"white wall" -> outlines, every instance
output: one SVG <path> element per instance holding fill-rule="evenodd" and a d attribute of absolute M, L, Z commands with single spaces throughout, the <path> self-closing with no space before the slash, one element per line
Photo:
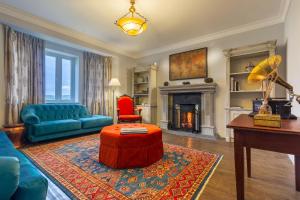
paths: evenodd
<path fill-rule="evenodd" d="M 300 1 L 298 0 L 292 0 L 289 8 L 288 13 L 285 24 L 285 38 L 287 45 L 287 80 L 293 87 L 294 85 L 294 91 L 296 94 L 300 94 Z M 299 117 L 300 117 L 300 105 L 294 101 L 293 105 L 292 112 Z"/>
<path fill-rule="evenodd" d="M 184 48 L 180 49 L 175 49 L 172 51 L 156 55 L 145 57 L 138 60 L 137 63 L 143 65 L 149 64 L 157 62 L 159 67 L 158 76 L 158 86 L 162 86 L 165 81 L 169 81 L 169 55 L 175 53 L 204 47 L 208 47 L 208 77 L 212 77 L 218 86 L 216 96 L 216 122 L 217 132 L 221 137 L 225 137 L 225 95 L 226 73 L 226 61 L 222 51 L 228 48 L 233 48 L 246 45 L 254 44 L 271 40 L 277 39 L 280 46 L 283 44 L 284 28 L 284 24 L 279 24 L 273 26 L 232 36 L 216 40 L 205 42 Z M 161 99 L 159 94 L 158 96 L 158 114 L 157 118 L 159 123 L 160 118 L 161 108 Z M 192 83 L 203 83 L 203 79 L 195 79 L 189 81 Z M 181 84 L 183 81 L 171 81 L 170 84 L 172 85 Z"/>

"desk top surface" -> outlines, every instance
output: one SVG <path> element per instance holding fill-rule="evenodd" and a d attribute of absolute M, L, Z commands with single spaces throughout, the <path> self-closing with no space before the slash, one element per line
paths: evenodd
<path fill-rule="evenodd" d="M 259 126 L 254 126 L 253 119 L 253 118 L 245 114 L 241 114 L 233 120 L 227 125 L 227 128 L 232 128 L 238 130 L 258 131 L 263 132 L 269 132 L 281 134 L 283 133 L 286 134 L 295 134 L 300 136 L 300 119 L 294 120 L 282 120 L 281 123 L 281 128 L 275 128 Z"/>

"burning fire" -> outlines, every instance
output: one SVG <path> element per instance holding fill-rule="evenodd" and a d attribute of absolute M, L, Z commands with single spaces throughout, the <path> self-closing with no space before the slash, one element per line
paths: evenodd
<path fill-rule="evenodd" d="M 182 128 L 193 128 L 193 113 L 191 112 L 186 112 L 182 113 Z"/>

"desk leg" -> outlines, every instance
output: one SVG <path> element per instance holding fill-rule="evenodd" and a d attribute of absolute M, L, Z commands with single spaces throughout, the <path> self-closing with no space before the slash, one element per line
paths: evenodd
<path fill-rule="evenodd" d="M 247 166 L 247 174 L 250 179 L 251 177 L 251 148 L 250 147 L 246 147 L 246 152 Z"/>
<path fill-rule="evenodd" d="M 300 191 L 300 157 L 299 155 L 295 155 L 295 173 L 296 189 L 298 191 Z"/>
<path fill-rule="evenodd" d="M 237 200 L 244 200 L 244 153 L 242 143 L 242 139 L 238 131 L 235 130 L 234 133 L 234 148 L 235 166 L 236 184 Z"/>

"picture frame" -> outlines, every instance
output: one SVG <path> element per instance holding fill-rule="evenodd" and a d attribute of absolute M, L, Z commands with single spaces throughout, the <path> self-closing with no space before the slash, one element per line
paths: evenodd
<path fill-rule="evenodd" d="M 207 58 L 208 48 L 207 47 L 188 51 L 169 55 L 169 79 L 170 81 L 179 80 L 194 79 L 203 78 L 207 78 L 207 71 L 208 73 L 207 64 Z"/>

